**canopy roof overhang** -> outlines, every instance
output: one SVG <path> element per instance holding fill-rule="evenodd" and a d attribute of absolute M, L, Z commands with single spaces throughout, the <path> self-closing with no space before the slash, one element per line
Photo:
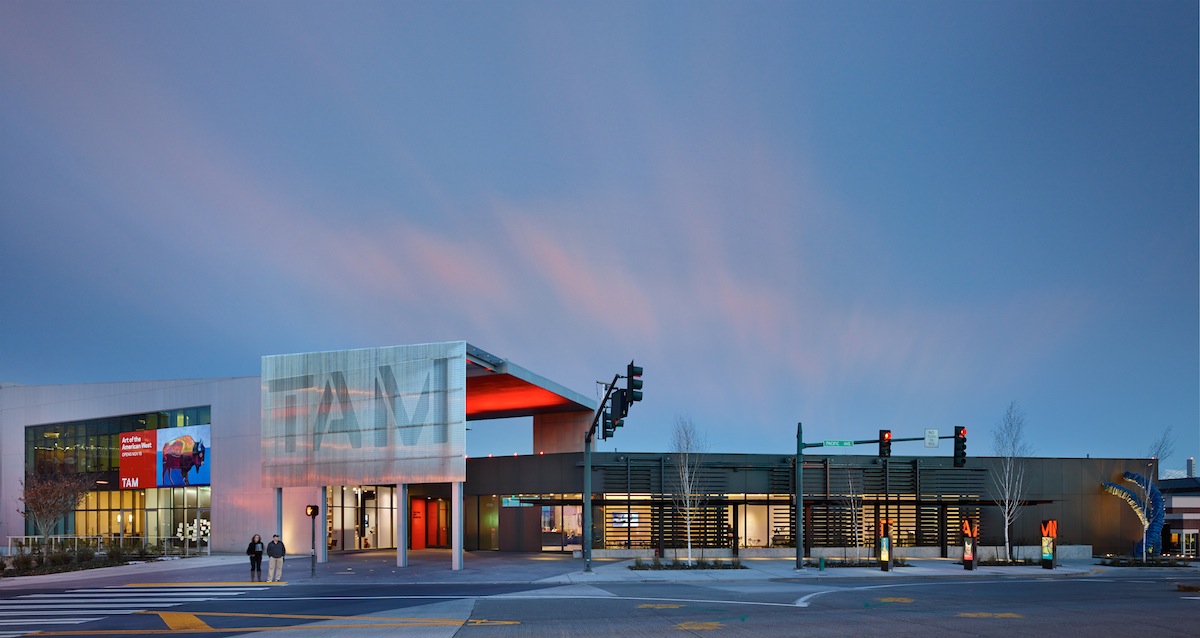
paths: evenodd
<path fill-rule="evenodd" d="M 509 361 L 467 344 L 466 395 L 466 412 L 468 420 L 492 419 L 572 412 L 595 412 L 595 401 L 531 372 Z"/>

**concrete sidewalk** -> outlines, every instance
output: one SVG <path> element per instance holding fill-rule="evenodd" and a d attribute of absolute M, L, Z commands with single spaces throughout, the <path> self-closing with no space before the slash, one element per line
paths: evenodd
<path fill-rule="evenodd" d="M 560 554 L 524 554 L 483 551 L 465 553 L 464 570 L 452 571 L 450 550 L 422 550 L 409 553 L 409 566 L 402 568 L 395 565 L 395 551 L 379 550 L 332 555 L 327 563 L 313 566 L 309 556 L 288 556 L 284 567 L 284 585 L 350 585 L 375 583 L 480 584 L 485 583 L 552 584 L 646 582 L 700 582 L 766 580 L 812 580 L 862 578 L 954 577 L 959 578 L 1018 577 L 1055 577 L 1126 574 L 1137 568 L 1112 568 L 1099 566 L 1095 560 L 1065 561 L 1052 571 L 1033 566 L 981 567 L 969 572 L 952 559 L 908 559 L 908 565 L 885 573 L 876 568 L 811 567 L 796 571 L 794 558 L 743 558 L 744 569 L 700 570 L 632 570 L 635 560 L 615 559 L 594 560 L 592 573 L 585 573 L 583 560 Z M 0 589 L 54 586 L 116 578 L 157 583 L 249 583 L 247 557 L 237 555 L 213 555 L 47 575 L 0 578 Z M 1193 579 L 1200 575 L 1200 567 L 1174 569 L 1158 568 L 1149 571 L 1155 574 L 1177 573 L 1182 577 Z"/>

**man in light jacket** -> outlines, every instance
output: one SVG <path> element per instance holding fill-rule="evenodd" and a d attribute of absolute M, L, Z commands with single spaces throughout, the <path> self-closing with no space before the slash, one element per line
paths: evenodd
<path fill-rule="evenodd" d="M 279 534 L 275 534 L 266 548 L 266 552 L 269 558 L 268 575 L 267 582 L 279 582 L 282 575 L 283 564 L 286 553 L 285 545 L 281 542 Z"/>

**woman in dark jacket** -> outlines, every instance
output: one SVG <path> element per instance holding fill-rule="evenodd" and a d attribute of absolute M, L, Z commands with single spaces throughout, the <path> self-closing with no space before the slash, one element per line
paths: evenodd
<path fill-rule="evenodd" d="M 250 559 L 251 582 L 262 582 L 261 569 L 262 559 L 265 547 L 259 534 L 254 534 L 249 544 L 246 552 Z"/>

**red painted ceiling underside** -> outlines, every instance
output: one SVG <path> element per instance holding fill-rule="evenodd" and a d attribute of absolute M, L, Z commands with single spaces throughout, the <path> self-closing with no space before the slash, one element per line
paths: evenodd
<path fill-rule="evenodd" d="M 506 374 L 489 375 L 467 377 L 466 413 L 468 419 L 485 419 L 580 410 L 585 408 L 555 393 Z"/>

